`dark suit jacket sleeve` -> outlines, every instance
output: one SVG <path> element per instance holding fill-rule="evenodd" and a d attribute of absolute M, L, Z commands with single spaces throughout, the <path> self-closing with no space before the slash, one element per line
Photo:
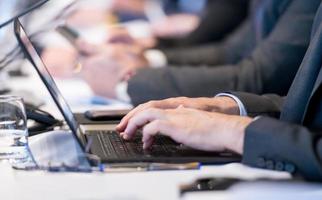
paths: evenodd
<path fill-rule="evenodd" d="M 223 91 L 244 91 L 258 94 L 275 93 L 284 96 L 287 92 L 301 63 L 309 43 L 311 30 L 315 13 L 320 2 L 312 4 L 301 0 L 295 0 L 290 6 L 277 23 L 273 31 L 266 40 L 259 45 L 249 57 L 236 65 L 231 65 L 213 68 L 209 67 L 191 67 L 177 68 L 171 67 L 155 70 L 151 69 L 138 72 L 129 82 L 128 92 L 134 104 L 145 102 L 149 100 L 160 99 L 171 97 L 180 96 L 196 97 L 201 96 L 212 96 Z"/>
<path fill-rule="evenodd" d="M 184 38 L 176 39 L 164 39 L 160 38 L 159 47 L 160 48 L 178 47 L 189 46 L 201 44 L 208 43 L 212 41 L 217 41 L 223 39 L 226 35 L 232 31 L 244 20 L 247 15 L 248 5 L 249 0 L 208 0 L 206 7 L 204 11 L 201 16 L 201 22 L 196 30 L 191 33 Z"/>
<path fill-rule="evenodd" d="M 283 105 L 285 98 L 275 94 L 272 94 L 258 95 L 250 93 L 240 92 L 228 92 L 239 98 L 243 104 L 247 112 L 248 116 L 252 117 L 261 116 L 268 116 L 276 118 L 279 118 Z"/>
<path fill-rule="evenodd" d="M 225 39 L 219 42 L 199 46 L 191 47 L 168 49 L 162 49 L 163 52 L 167 58 L 168 63 L 174 66 L 179 67 L 189 65 L 195 65 L 196 67 L 199 65 L 210 65 L 214 66 L 224 64 L 234 64 L 238 62 L 244 56 L 244 52 L 249 52 L 254 46 L 254 33 L 253 33 L 251 20 L 248 19 L 243 23 L 231 34 Z"/>
<path fill-rule="evenodd" d="M 247 128 L 244 143 L 243 163 L 251 166 L 282 171 L 287 171 L 293 173 L 297 173 L 308 179 L 318 181 L 322 181 L 322 130 L 310 130 L 306 127 L 285 122 L 275 119 L 263 117 L 250 124 Z"/>

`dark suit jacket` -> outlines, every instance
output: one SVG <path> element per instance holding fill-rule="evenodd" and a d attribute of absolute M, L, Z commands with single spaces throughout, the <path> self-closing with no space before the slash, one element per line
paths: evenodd
<path fill-rule="evenodd" d="M 280 17 L 283 15 L 291 1 L 289 0 L 268 0 L 253 0 L 250 5 L 248 19 L 235 31 L 229 35 L 224 40 L 214 43 L 196 47 L 188 48 L 187 47 L 164 51 L 165 54 L 168 60 L 168 63 L 177 67 L 188 65 L 193 65 L 197 67 L 199 65 L 212 65 L 212 66 L 228 64 L 235 64 L 245 57 L 250 55 L 255 48 L 263 39 L 267 38 L 274 29 Z M 230 1 L 226 1 L 227 5 Z"/>
<path fill-rule="evenodd" d="M 233 93 L 240 97 L 246 108 L 251 114 L 255 115 L 272 114 L 278 114 L 281 110 L 280 120 L 268 117 L 262 117 L 255 121 L 247 128 L 244 149 L 243 163 L 257 167 L 283 171 L 287 171 L 300 174 L 309 180 L 322 181 L 322 3 L 315 19 L 311 43 L 300 68 L 285 100 L 277 95 L 271 95 L 259 96 L 243 93 Z"/>
<path fill-rule="evenodd" d="M 182 38 L 175 39 L 163 38 L 159 38 L 158 48 L 181 47 L 193 46 L 216 41 L 223 39 L 226 35 L 230 33 L 245 19 L 247 15 L 248 5 L 249 0 L 208 0 L 205 9 L 201 15 L 201 21 L 197 29 L 192 32 L 186 36 Z M 175 53 L 169 49 L 164 49 L 165 53 L 169 52 Z"/>
<path fill-rule="evenodd" d="M 129 82 L 128 92 L 132 101 L 136 105 L 151 100 L 171 97 L 182 96 L 196 97 L 201 96 L 212 96 L 218 92 L 230 90 L 250 92 L 258 94 L 271 93 L 276 93 L 282 95 L 286 94 L 299 67 L 309 43 L 311 30 L 314 17 L 321 0 L 266 0 L 264 6 L 268 11 L 263 24 L 258 25 L 262 31 L 258 31 L 251 35 L 261 41 L 253 52 L 245 59 L 235 65 L 227 65 L 219 67 L 201 67 L 197 68 L 193 67 L 176 68 L 170 67 L 159 69 L 146 69 L 138 72 Z M 266 32 L 271 25 L 273 28 L 271 32 Z M 284 13 L 280 15 L 275 15 L 278 11 Z M 270 22 L 277 21 L 274 26 Z M 233 54 L 229 56 L 237 56 Z"/>

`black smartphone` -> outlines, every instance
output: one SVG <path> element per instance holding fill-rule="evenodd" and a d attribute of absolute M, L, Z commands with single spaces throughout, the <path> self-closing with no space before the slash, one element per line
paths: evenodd
<path fill-rule="evenodd" d="M 93 121 L 101 121 L 116 120 L 120 120 L 131 110 L 90 110 L 85 112 L 85 117 Z"/>
<path fill-rule="evenodd" d="M 243 181 L 243 180 L 235 178 L 228 178 L 222 177 L 224 178 L 204 178 L 198 179 L 195 181 L 191 183 L 182 185 L 180 187 L 180 192 L 181 196 L 185 194 L 185 193 L 194 192 L 213 191 L 223 191 L 228 189 L 233 185 L 239 182 Z"/>

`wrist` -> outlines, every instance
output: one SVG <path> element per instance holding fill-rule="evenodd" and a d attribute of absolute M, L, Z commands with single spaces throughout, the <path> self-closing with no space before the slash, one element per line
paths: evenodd
<path fill-rule="evenodd" d="M 227 149 L 243 155 L 244 143 L 246 129 L 251 123 L 253 121 L 252 118 L 247 117 L 231 116 L 231 117 L 228 121 L 229 125 L 230 123 L 231 125 L 229 129 L 228 128 L 230 137 L 226 146 Z"/>
<path fill-rule="evenodd" d="M 218 112 L 231 115 L 239 115 L 239 109 L 238 105 L 236 101 L 230 97 L 222 96 L 218 97 L 215 97 L 213 100 L 213 105 L 211 109 L 211 112 Z"/>

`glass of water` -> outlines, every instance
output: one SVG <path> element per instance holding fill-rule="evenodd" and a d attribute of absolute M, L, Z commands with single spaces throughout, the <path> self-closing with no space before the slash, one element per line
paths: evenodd
<path fill-rule="evenodd" d="M 28 140 L 28 134 L 26 114 L 23 99 L 19 97 L 13 96 L 0 96 L 0 161 L 8 161 L 11 163 L 23 162 L 27 159 L 29 155 Z"/>

